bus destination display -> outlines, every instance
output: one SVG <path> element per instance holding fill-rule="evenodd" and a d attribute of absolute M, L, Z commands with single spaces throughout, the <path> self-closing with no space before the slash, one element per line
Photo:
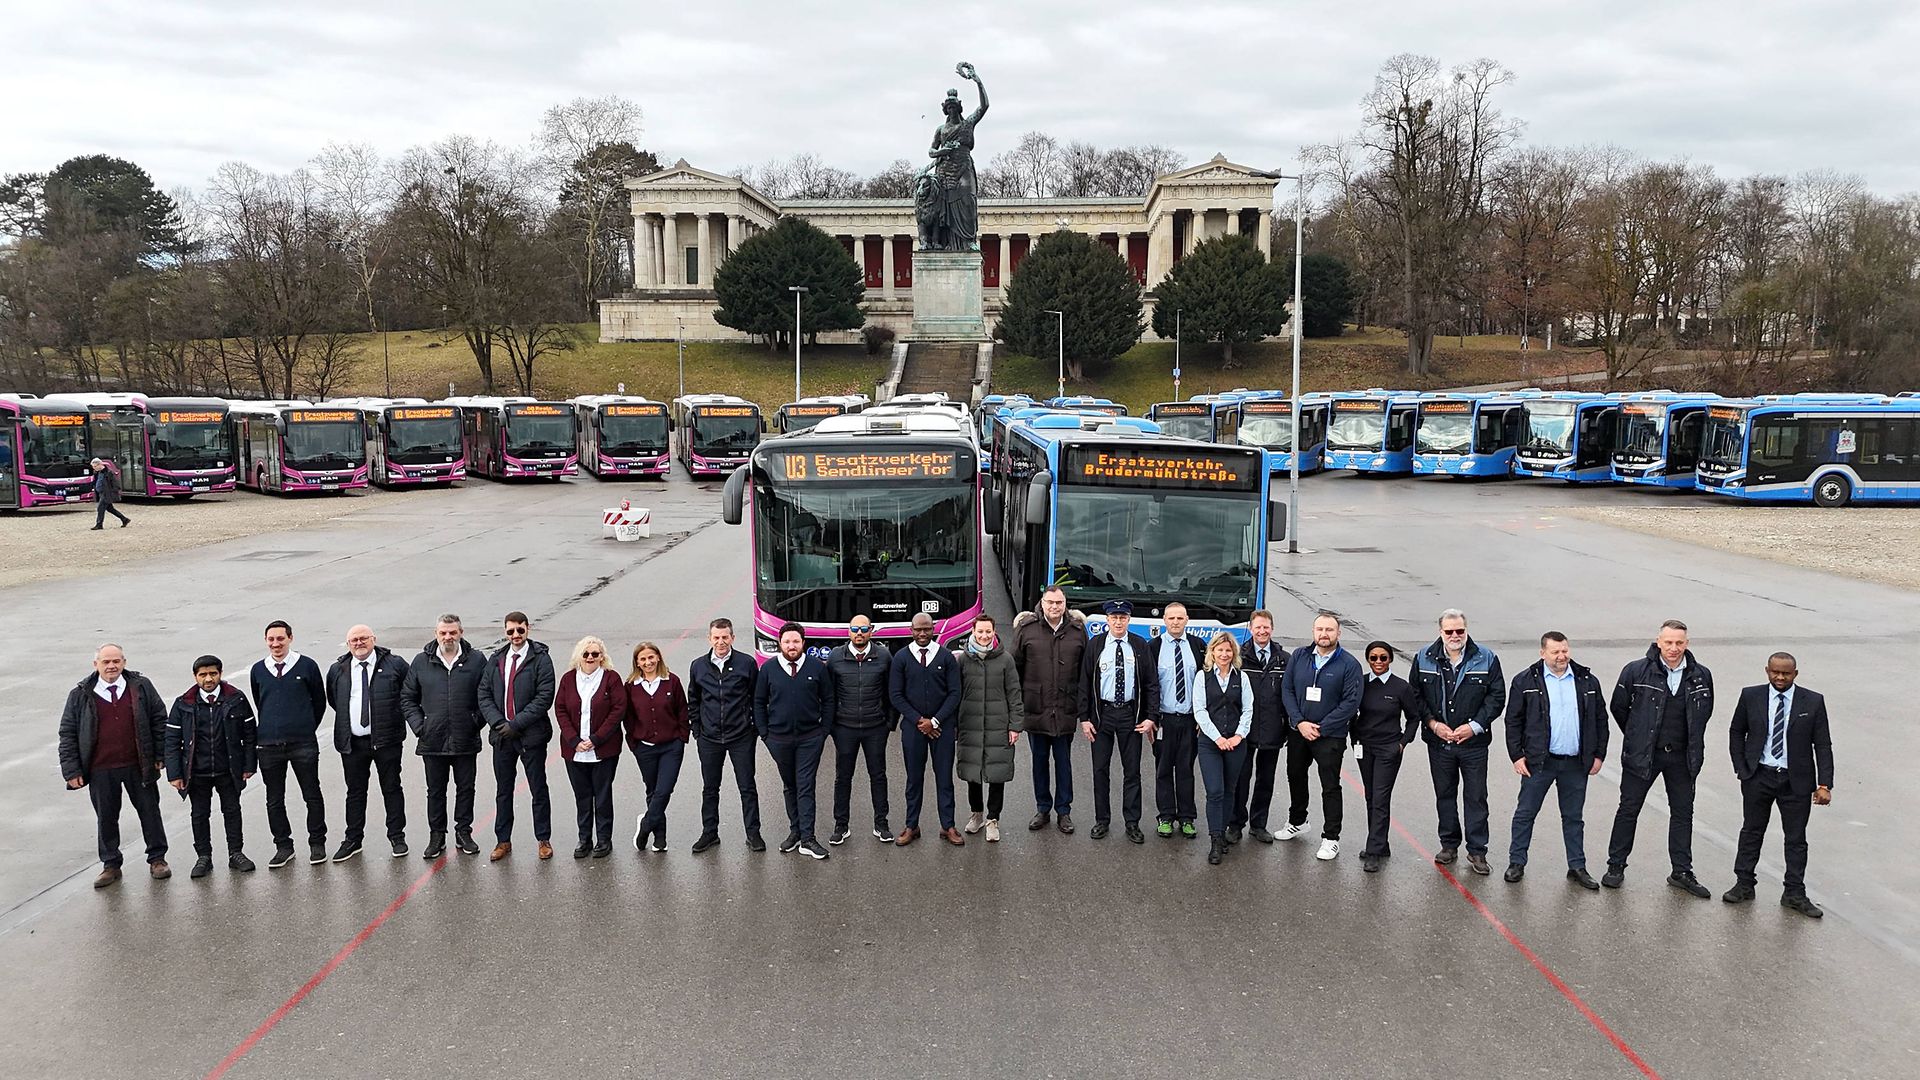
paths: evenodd
<path fill-rule="evenodd" d="M 790 416 L 835 416 L 843 414 L 845 410 L 843 406 L 833 405 L 790 405 L 785 408 L 786 414 Z"/>
<path fill-rule="evenodd" d="M 659 416 L 665 415 L 665 407 L 661 405 L 606 405 L 604 409 L 604 415 L 612 417 L 626 417 Z"/>
<path fill-rule="evenodd" d="M 1171 404 L 1157 406 L 1155 410 L 1155 416 L 1205 416 L 1210 414 L 1210 406 L 1203 404 Z"/>
<path fill-rule="evenodd" d="M 357 411 L 347 410 L 295 410 L 289 413 L 288 419 L 293 422 L 345 422 L 361 420 L 361 416 Z"/>
<path fill-rule="evenodd" d="M 1265 457 L 1256 454 L 1232 455 L 1165 448 L 1136 447 L 1102 449 L 1073 447 L 1065 448 L 1064 481 L 1085 484 L 1247 491 L 1257 491 Z"/>
<path fill-rule="evenodd" d="M 31 415 L 32 424 L 42 428 L 50 428 L 80 426 L 85 426 L 88 422 L 89 416 L 83 413 L 71 414 L 44 414 Z"/>
<path fill-rule="evenodd" d="M 1443 414 L 1466 414 L 1472 411 L 1472 403 L 1464 401 L 1442 401 L 1424 403 L 1420 406 L 1422 413 Z"/>
<path fill-rule="evenodd" d="M 707 417 L 753 417 L 758 415 L 757 407 L 751 406 L 700 406 L 695 409 L 696 416 Z"/>
<path fill-rule="evenodd" d="M 217 411 L 199 411 L 195 412 L 160 412 L 157 418 L 160 423 L 173 424 L 217 423 L 223 419 L 224 414 Z"/>
<path fill-rule="evenodd" d="M 958 475 L 958 452 L 949 450 L 823 451 L 789 452 L 775 455 L 770 462 L 771 473 L 779 481 L 792 482 L 868 480 L 934 480 L 955 479 Z"/>
<path fill-rule="evenodd" d="M 440 408 L 406 408 L 393 410 L 389 415 L 393 420 L 417 420 L 450 419 L 454 417 L 454 410 L 451 406 Z"/>
<path fill-rule="evenodd" d="M 1334 410 L 1340 412 L 1379 412 L 1384 406 L 1385 402 L 1374 400 L 1342 400 L 1334 403 Z"/>
<path fill-rule="evenodd" d="M 1265 400 L 1243 402 L 1242 408 L 1244 413 L 1250 415 L 1291 415 L 1293 403 L 1287 400 Z"/>
<path fill-rule="evenodd" d="M 540 404 L 526 404 L 510 406 L 511 415 L 522 416 L 565 416 L 568 412 L 566 408 L 558 405 Z"/>

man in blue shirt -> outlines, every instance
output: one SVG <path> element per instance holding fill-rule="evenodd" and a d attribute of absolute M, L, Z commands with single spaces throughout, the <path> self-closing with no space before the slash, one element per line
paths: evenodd
<path fill-rule="evenodd" d="M 1559 631 L 1549 631 L 1541 637 L 1541 659 L 1515 677 L 1507 698 L 1506 741 L 1515 772 L 1523 779 L 1511 829 L 1510 862 L 1503 876 L 1511 884 L 1523 879 L 1534 825 L 1549 788 L 1557 788 L 1569 879 L 1592 892 L 1600 887 L 1585 868 L 1583 809 L 1588 777 L 1599 771 L 1608 745 L 1607 705 L 1599 682 L 1588 669 L 1571 661 L 1569 639 Z"/>
<path fill-rule="evenodd" d="M 1176 601 L 1164 606 L 1165 633 L 1153 639 L 1149 647 L 1149 664 L 1157 674 L 1160 708 L 1153 741 L 1156 766 L 1157 836 L 1170 839 L 1177 831 L 1188 840 L 1196 837 L 1197 804 L 1194 786 L 1194 771 L 1197 755 L 1194 687 L 1197 675 L 1206 668 L 1203 643 L 1198 634 L 1186 634 L 1188 614 L 1184 604 Z"/>

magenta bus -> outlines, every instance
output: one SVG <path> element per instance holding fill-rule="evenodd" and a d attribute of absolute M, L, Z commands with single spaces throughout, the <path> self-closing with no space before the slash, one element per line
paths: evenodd
<path fill-rule="evenodd" d="M 576 410 L 576 452 L 583 471 L 601 478 L 640 477 L 666 479 L 671 469 L 668 405 L 639 396 L 611 395 L 584 395 L 569 399 Z"/>
<path fill-rule="evenodd" d="M 932 616 L 940 643 L 963 640 L 982 608 L 980 486 L 975 447 L 961 420 L 937 413 L 890 416 L 848 415 L 827 418 L 807 431 L 762 442 L 746 466 L 730 476 L 724 489 L 723 515 L 733 525 L 750 518 L 755 650 L 762 660 L 776 652 L 779 626 L 790 621 L 803 625 L 816 655 L 847 641 L 849 619 L 864 614 L 874 622 L 876 636 L 898 650 L 910 636 L 909 622 L 917 613 Z"/>
<path fill-rule="evenodd" d="M 541 401 L 528 397 L 469 396 L 444 399 L 440 404 L 460 407 L 466 460 L 470 474 L 497 480 L 524 479 L 550 479 L 558 481 L 578 473 L 574 408 L 570 403 Z"/>
<path fill-rule="evenodd" d="M 370 483 L 386 488 L 448 486 L 466 478 L 467 462 L 464 449 L 460 410 L 454 405 L 430 403 L 421 398 L 362 398 L 334 398 L 322 403 L 322 408 L 355 408 L 363 414 Z"/>
<path fill-rule="evenodd" d="M 0 397 L 0 510 L 26 509 L 92 501 L 91 446 L 87 409 L 74 403 L 9 395 Z"/>
<path fill-rule="evenodd" d="M 122 494 L 129 497 L 190 499 L 193 495 L 234 491 L 236 484 L 235 455 L 226 430 L 227 401 L 209 397 L 151 397 L 136 393 L 78 393 L 50 395 L 49 399 L 69 401 L 86 407 L 90 413 L 90 430 L 94 455 L 113 462 L 119 470 Z"/>
<path fill-rule="evenodd" d="M 316 407 L 304 401 L 230 401 L 226 422 L 236 454 L 239 486 L 266 493 L 291 494 L 311 492 L 333 493 L 368 487 L 364 415 L 357 408 Z"/>

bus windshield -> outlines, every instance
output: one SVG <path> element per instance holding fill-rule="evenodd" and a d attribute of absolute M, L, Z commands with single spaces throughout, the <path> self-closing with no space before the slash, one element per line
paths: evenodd
<path fill-rule="evenodd" d="M 856 614 L 867 613 L 877 620 L 905 622 L 921 610 L 938 617 L 952 617 L 971 607 L 979 598 L 973 481 L 892 484 L 770 483 L 762 477 L 754 493 L 756 577 L 762 609 L 792 621 L 842 623 Z"/>
<path fill-rule="evenodd" d="M 1416 437 L 1416 453 L 1467 453 L 1471 447 L 1473 428 L 1471 412 L 1454 413 L 1423 413 L 1420 419 Z"/>
<path fill-rule="evenodd" d="M 1572 449 L 1577 405 L 1571 402 L 1531 402 L 1526 405 L 1527 430 L 1522 446 L 1524 450 L 1566 453 Z"/>
<path fill-rule="evenodd" d="M 761 431 L 761 422 L 758 416 L 695 416 L 692 446 L 698 451 L 745 452 L 756 445 Z"/>
<path fill-rule="evenodd" d="M 364 438 L 362 421 L 356 419 L 347 421 L 288 421 L 285 428 L 285 454 L 288 464 L 299 466 L 315 465 L 344 466 L 359 464 L 364 457 Z"/>
<path fill-rule="evenodd" d="M 156 422 L 152 437 L 151 456 L 154 466 L 171 469 L 205 469 L 231 464 L 232 458 L 227 447 L 224 425 L 220 420 L 198 422 Z"/>
<path fill-rule="evenodd" d="M 1213 421 L 1211 416 L 1203 415 L 1198 416 L 1180 415 L 1174 416 L 1155 417 L 1154 421 L 1166 435 L 1203 441 L 1213 441 Z"/>
<path fill-rule="evenodd" d="M 632 453 L 663 451 L 667 444 L 667 416 L 663 413 L 645 415 L 617 415 L 603 414 L 600 418 L 600 443 L 602 451 Z"/>
<path fill-rule="evenodd" d="M 461 449 L 460 421 L 456 415 L 443 418 L 419 419 L 394 419 L 390 421 L 388 458 L 402 464 L 427 464 L 426 460 L 410 460 L 414 458 L 441 457 L 459 453 Z"/>
<path fill-rule="evenodd" d="M 527 415 L 510 413 L 507 422 L 507 439 L 509 448 L 516 452 L 527 450 L 571 451 L 573 444 L 573 418 L 569 415 Z"/>
<path fill-rule="evenodd" d="M 1292 449 L 1292 423 L 1290 415 L 1249 415 L 1244 418 L 1237 434 L 1237 443 L 1285 452 Z"/>
<path fill-rule="evenodd" d="M 1336 409 L 1329 430 L 1328 444 L 1330 448 L 1350 450 L 1378 450 L 1383 444 L 1386 426 L 1385 406 L 1381 405 L 1375 410 L 1365 411 L 1349 408 Z"/>
<path fill-rule="evenodd" d="M 1111 598 L 1129 599 L 1132 603 L 1183 600 L 1195 616 L 1240 623 L 1250 616 L 1256 591 L 1261 534 L 1258 496 L 1240 493 L 1178 492 L 1060 487 L 1056 509 L 1054 582 L 1063 587 L 1071 604 L 1083 605 Z"/>
<path fill-rule="evenodd" d="M 87 426 L 83 417 L 78 423 L 44 426 L 37 422 L 23 426 L 24 443 L 21 449 L 23 463 L 32 474 L 49 479 L 82 477 L 88 473 L 87 452 Z"/>
<path fill-rule="evenodd" d="M 1664 410 L 1649 413 L 1623 410 L 1618 440 L 1621 455 L 1637 456 L 1650 460 L 1661 456 L 1664 450 L 1664 433 L 1666 418 Z"/>
<path fill-rule="evenodd" d="M 1745 417 L 1735 418 L 1709 417 L 1704 430 L 1702 460 L 1716 465 L 1736 467 L 1743 463 L 1745 444 Z"/>

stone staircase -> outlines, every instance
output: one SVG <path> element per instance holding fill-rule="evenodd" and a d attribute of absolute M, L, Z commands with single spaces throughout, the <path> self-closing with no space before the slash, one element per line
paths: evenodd
<path fill-rule="evenodd" d="M 895 392 L 899 394 L 945 392 L 952 401 L 968 404 L 971 400 L 978 348 L 976 343 L 943 343 L 909 342 L 905 366 Z"/>

